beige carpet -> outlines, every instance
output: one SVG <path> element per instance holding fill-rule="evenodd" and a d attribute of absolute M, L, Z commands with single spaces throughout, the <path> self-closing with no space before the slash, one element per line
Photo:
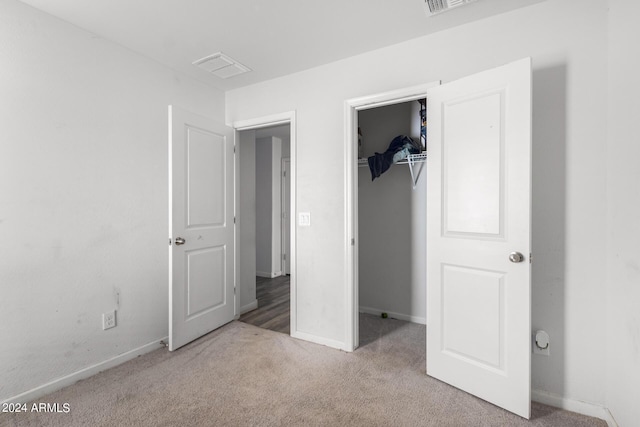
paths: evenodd
<path fill-rule="evenodd" d="M 0 414 L 0 425 L 7 426 L 607 426 L 604 421 L 533 403 L 533 420 L 527 421 L 425 375 L 425 328 L 421 325 L 363 315 L 361 319 L 361 347 L 352 354 L 293 339 L 288 336 L 236 321 L 173 353 L 163 349 L 155 351 L 42 398 L 38 402 L 70 404 L 69 414 Z"/>

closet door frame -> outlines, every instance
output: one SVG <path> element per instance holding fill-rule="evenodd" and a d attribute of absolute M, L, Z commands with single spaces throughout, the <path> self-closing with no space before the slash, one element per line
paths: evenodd
<path fill-rule="evenodd" d="M 357 148 L 358 112 L 364 110 L 402 103 L 426 98 L 428 89 L 440 85 L 440 80 L 424 84 L 347 100 L 344 106 L 345 130 L 345 175 L 346 179 L 345 190 L 346 194 L 345 219 L 347 240 L 345 244 L 346 261 L 345 280 L 348 285 L 345 297 L 346 316 L 345 345 L 344 351 L 354 351 L 359 345 L 359 271 L 358 200 L 358 153 Z"/>

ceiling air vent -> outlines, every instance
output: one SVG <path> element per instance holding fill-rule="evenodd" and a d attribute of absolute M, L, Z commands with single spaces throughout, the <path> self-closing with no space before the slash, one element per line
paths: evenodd
<path fill-rule="evenodd" d="M 466 4 L 471 3 L 478 0 L 423 0 L 425 12 L 428 16 L 432 16 Z"/>
<path fill-rule="evenodd" d="M 250 71 L 250 69 L 224 54 L 219 52 L 193 62 L 193 64 L 218 77 L 224 79 Z"/>

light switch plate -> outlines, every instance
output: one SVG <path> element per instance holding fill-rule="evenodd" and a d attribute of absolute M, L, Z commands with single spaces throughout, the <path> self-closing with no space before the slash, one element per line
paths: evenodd
<path fill-rule="evenodd" d="M 299 226 L 303 226 L 306 227 L 310 226 L 310 213 L 308 212 L 300 212 L 299 215 Z"/>

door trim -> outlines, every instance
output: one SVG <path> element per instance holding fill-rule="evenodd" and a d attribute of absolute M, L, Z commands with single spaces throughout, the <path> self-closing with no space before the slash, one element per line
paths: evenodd
<path fill-rule="evenodd" d="M 297 156 L 296 137 L 296 110 L 266 116 L 243 120 L 234 121 L 231 125 L 235 130 L 236 134 L 236 141 L 238 141 L 237 133 L 241 131 L 253 130 L 280 125 L 290 124 L 290 215 L 295 218 L 296 206 Z M 296 266 L 297 250 L 296 229 L 294 221 L 290 221 L 290 252 L 289 256 L 290 268 L 290 335 L 295 338 L 300 338 L 297 329 L 297 281 Z M 235 206 L 235 215 L 238 216 L 238 193 L 239 173 L 238 156 L 235 157 L 236 176 L 234 192 Z M 236 261 L 235 268 L 238 269 L 238 245 L 236 241 Z M 239 314 L 239 298 L 237 298 L 236 305 L 236 313 Z M 237 287 L 242 286 L 238 282 Z"/>
<path fill-rule="evenodd" d="M 345 252 L 345 304 L 346 310 L 345 329 L 345 351 L 353 351 L 359 346 L 359 292 L 358 288 L 359 274 L 358 247 L 359 243 L 358 232 L 358 177 L 357 154 L 357 132 L 358 124 L 357 115 L 358 111 L 390 105 L 426 98 L 427 89 L 440 85 L 439 81 L 351 99 L 345 101 L 344 108 L 345 138 L 344 150 L 345 166 L 345 223 L 346 231 Z"/>
<path fill-rule="evenodd" d="M 282 274 L 285 275 L 290 271 L 290 266 L 289 261 L 290 255 L 286 250 L 286 238 L 287 236 L 285 224 L 285 216 L 281 215 L 281 266 Z M 285 200 L 286 183 L 287 177 L 283 175 L 286 166 L 288 163 L 289 179 L 291 176 L 291 164 L 290 157 L 281 158 L 281 204 L 282 214 L 286 212 L 289 216 L 289 222 L 291 226 L 291 212 L 288 212 Z M 291 194 L 289 194 L 289 199 L 291 199 Z M 290 246 L 289 247 L 289 252 L 291 251 Z"/>

